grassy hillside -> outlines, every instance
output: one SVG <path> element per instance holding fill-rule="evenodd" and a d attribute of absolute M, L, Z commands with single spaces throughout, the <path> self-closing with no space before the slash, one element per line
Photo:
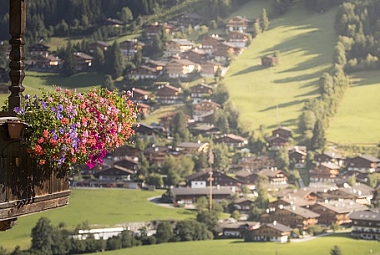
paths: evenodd
<path fill-rule="evenodd" d="M 298 117 L 303 106 L 304 101 L 317 95 L 317 82 L 322 73 L 328 71 L 331 65 L 333 49 L 337 39 L 332 27 L 336 9 L 323 13 L 316 13 L 307 11 L 301 5 L 292 9 L 284 16 L 271 22 L 270 29 L 252 41 L 251 45 L 231 66 L 224 81 L 230 92 L 231 99 L 240 110 L 242 124 L 249 130 L 257 129 L 262 123 L 269 128 L 273 128 L 280 124 L 296 130 Z M 272 68 L 262 68 L 260 57 L 279 51 L 279 65 Z"/>
<path fill-rule="evenodd" d="M 17 225 L 7 232 L 0 232 L 0 246 L 4 247 L 8 250 L 12 250 L 16 245 L 20 245 L 24 249 L 28 248 L 30 244 L 30 234 L 32 229 L 40 217 L 46 217 L 50 219 L 52 224 L 56 227 L 60 222 L 64 222 L 68 228 L 75 228 L 75 226 L 86 221 L 91 225 L 96 225 L 96 227 L 120 225 L 127 222 L 136 222 L 163 219 L 183 219 L 195 216 L 192 212 L 182 209 L 165 208 L 154 204 L 148 201 L 148 198 L 155 196 L 160 196 L 165 192 L 161 190 L 153 191 L 106 189 L 98 189 L 90 190 L 74 189 L 70 197 L 69 206 L 29 216 L 19 218 Z"/>
<path fill-rule="evenodd" d="M 380 107 L 379 95 L 380 93 L 380 74 L 378 71 L 354 73 L 351 80 L 351 86 L 347 91 L 337 114 L 331 122 L 327 135 L 328 140 L 331 141 L 342 144 L 354 144 L 376 145 L 380 140 L 380 133 L 378 129 L 380 125 L 379 111 Z"/>
<path fill-rule="evenodd" d="M 246 243 L 240 240 L 221 240 L 207 241 L 191 242 L 171 243 L 148 246 L 144 246 L 128 249 L 106 252 L 105 255 L 120 255 L 124 254 L 135 255 L 139 254 L 150 255 L 170 255 L 179 254 L 183 255 L 206 254 L 231 255 L 229 254 L 249 255 L 253 254 L 268 255 L 278 254 L 285 255 L 301 254 L 314 255 L 330 254 L 330 251 L 336 244 L 340 249 L 343 255 L 353 255 L 380 254 L 380 243 L 375 241 L 356 240 L 348 237 L 348 234 L 338 234 L 332 237 L 320 237 L 314 240 L 300 243 L 288 243 L 284 244 L 266 243 Z"/>

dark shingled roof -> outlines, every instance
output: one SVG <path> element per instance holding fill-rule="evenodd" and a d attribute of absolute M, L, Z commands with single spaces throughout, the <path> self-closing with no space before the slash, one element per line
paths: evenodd
<path fill-rule="evenodd" d="M 352 212 L 348 217 L 352 220 L 358 220 L 375 221 L 380 221 L 380 213 L 371 211 L 354 211 L 356 212 Z"/>

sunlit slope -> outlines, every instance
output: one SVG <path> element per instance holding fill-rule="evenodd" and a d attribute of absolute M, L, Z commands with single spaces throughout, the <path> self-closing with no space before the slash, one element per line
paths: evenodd
<path fill-rule="evenodd" d="M 379 143 L 380 139 L 380 133 L 379 129 L 380 123 L 380 99 L 380 72 L 376 71 L 367 71 L 365 72 L 355 73 L 351 79 L 351 87 L 347 90 L 339 108 L 339 111 L 330 123 L 330 127 L 327 134 L 327 139 L 332 142 L 343 144 L 353 144 L 374 145 Z"/>
<path fill-rule="evenodd" d="M 305 100 L 317 96 L 318 79 L 324 72 L 329 71 L 332 64 L 333 49 L 337 39 L 333 26 L 336 9 L 323 13 L 316 13 L 305 10 L 302 4 L 292 9 L 284 16 L 271 22 L 270 29 L 255 39 L 247 50 L 233 62 L 224 80 L 229 91 L 231 100 L 240 110 L 242 124 L 249 130 L 257 129 L 262 123 L 269 128 L 274 128 L 279 124 L 290 128 L 296 131 L 298 119 Z M 271 53 L 279 51 L 279 65 L 272 68 L 265 68 L 261 66 L 261 57 Z"/>

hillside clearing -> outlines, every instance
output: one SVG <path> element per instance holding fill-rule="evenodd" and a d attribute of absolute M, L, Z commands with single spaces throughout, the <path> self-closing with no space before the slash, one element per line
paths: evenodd
<path fill-rule="evenodd" d="M 333 48 L 336 42 L 337 38 L 332 27 L 334 20 L 336 9 L 323 13 L 307 12 L 302 5 L 298 5 L 283 17 L 271 21 L 270 29 L 253 40 L 249 48 L 233 62 L 225 78 L 224 82 L 229 89 L 231 101 L 240 109 L 242 125 L 248 130 L 256 129 L 262 124 L 272 129 L 280 125 L 296 130 L 299 115 L 305 100 L 317 96 L 317 86 L 319 77 L 331 68 Z M 272 68 L 262 68 L 260 57 L 279 51 L 279 65 Z"/>

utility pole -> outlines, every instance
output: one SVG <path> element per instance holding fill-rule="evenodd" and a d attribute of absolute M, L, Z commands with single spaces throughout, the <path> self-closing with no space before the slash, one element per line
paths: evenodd
<path fill-rule="evenodd" d="M 212 165 L 214 162 L 214 156 L 211 149 L 209 149 L 209 155 L 208 159 L 209 167 L 209 178 L 207 179 L 209 182 L 210 193 L 209 194 L 209 207 L 210 213 L 212 210 L 212 183 L 213 179 L 212 177 L 213 173 L 212 169 Z"/>

